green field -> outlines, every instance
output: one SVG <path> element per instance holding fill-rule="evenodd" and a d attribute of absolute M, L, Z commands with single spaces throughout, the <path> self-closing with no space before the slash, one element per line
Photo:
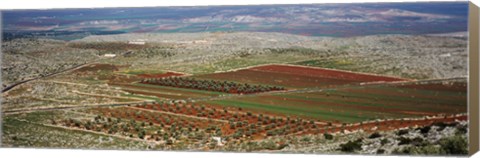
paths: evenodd
<path fill-rule="evenodd" d="M 323 120 L 343 122 L 356 122 L 382 118 L 390 118 L 419 117 L 427 115 L 463 113 L 467 111 L 466 92 L 466 87 L 464 92 L 423 90 L 410 88 L 404 88 L 392 86 L 370 86 L 368 87 L 360 87 L 344 88 L 333 90 L 325 90 L 320 92 L 296 93 L 268 95 L 243 97 L 220 100 L 207 101 L 206 103 L 222 106 L 231 106 L 276 113 L 284 115 L 294 115 Z"/>
<path fill-rule="evenodd" d="M 171 87 L 147 84 L 137 83 L 133 83 L 135 84 L 121 85 L 115 85 L 119 87 L 120 87 L 126 91 L 132 93 L 131 95 L 133 95 L 137 97 L 148 99 L 158 100 L 159 99 L 189 99 L 211 97 L 218 96 L 224 94 L 228 94 L 226 93 L 216 92 L 191 89 Z M 145 95 L 143 96 L 135 95 L 137 94 Z"/>

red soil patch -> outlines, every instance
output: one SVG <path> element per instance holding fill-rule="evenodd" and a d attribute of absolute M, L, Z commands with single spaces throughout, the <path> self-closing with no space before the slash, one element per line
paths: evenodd
<path fill-rule="evenodd" d="M 239 130 L 244 131 L 249 131 L 249 129 L 252 129 L 251 125 L 255 125 L 256 132 L 251 134 L 252 138 L 256 139 L 260 139 L 264 138 L 267 133 L 267 131 L 271 130 L 280 129 L 284 127 L 288 124 L 285 117 L 279 117 L 275 115 L 268 115 L 263 113 L 261 114 L 257 112 L 245 111 L 241 109 L 235 108 L 220 108 L 216 106 L 210 105 L 201 105 L 184 104 L 172 105 L 164 103 L 162 104 L 151 104 L 135 106 L 135 107 L 140 108 L 158 111 L 161 111 L 191 116 L 199 117 L 207 119 L 212 119 L 221 120 L 227 122 L 233 121 L 235 125 L 234 128 L 230 127 L 230 124 L 228 123 L 219 124 L 223 134 L 225 135 L 229 135 L 233 134 Z M 295 127 L 300 126 L 300 123 L 306 122 L 308 120 L 304 120 L 295 124 L 290 124 L 290 126 Z M 237 125 L 238 122 L 247 122 L 247 124 Z M 292 131 L 288 133 L 291 134 L 298 131 Z M 276 118 L 274 122 L 272 122 L 272 118 Z M 309 126 L 301 126 L 305 128 L 309 128 Z M 263 121 L 258 121 L 262 119 L 259 117 L 263 117 Z M 208 122 L 206 121 L 195 121 L 198 122 Z M 206 126 L 198 126 L 201 127 L 208 127 Z M 296 119 L 298 118 L 292 118 L 292 120 Z M 223 110 L 227 110 L 226 112 Z M 269 128 L 266 126 L 270 126 Z"/>
<path fill-rule="evenodd" d="M 251 68 L 251 70 L 270 72 L 282 73 L 287 74 L 293 74 L 305 76 L 311 76 L 325 78 L 341 79 L 355 81 L 371 82 L 378 81 L 384 81 L 388 82 L 395 81 L 405 81 L 406 79 L 392 77 L 372 75 L 360 73 L 356 73 L 336 70 L 317 68 L 313 68 L 300 66 L 280 65 L 265 65 L 267 66 L 262 66 Z"/>
<path fill-rule="evenodd" d="M 334 87 L 340 85 L 365 82 L 380 82 L 405 81 L 406 79 L 357 73 L 342 71 L 318 68 L 314 68 L 298 66 L 280 65 L 267 65 L 265 66 L 261 66 L 234 71 L 210 74 L 195 76 L 193 77 L 197 78 L 219 80 L 225 80 L 256 84 L 262 84 L 283 86 L 293 88 L 329 87 Z"/>
<path fill-rule="evenodd" d="M 275 72 L 265 72 L 247 69 L 245 70 L 240 70 L 232 72 L 219 73 L 211 74 L 197 76 L 195 77 L 205 79 L 224 80 L 235 81 L 245 83 L 257 84 L 276 85 L 292 87 L 332 87 L 336 85 L 340 85 L 352 83 L 351 81 L 348 81 L 337 79 L 324 78 L 312 76 L 306 76 L 295 74 L 287 74 Z"/>
<path fill-rule="evenodd" d="M 159 74 L 139 74 L 136 76 L 143 78 L 160 78 L 174 76 L 183 76 L 184 74 L 172 72 L 165 72 L 167 73 Z"/>

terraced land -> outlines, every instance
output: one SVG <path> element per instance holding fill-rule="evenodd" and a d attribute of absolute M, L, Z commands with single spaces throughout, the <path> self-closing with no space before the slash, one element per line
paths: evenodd
<path fill-rule="evenodd" d="M 139 73 L 129 74 L 121 73 L 124 66 L 118 66 L 106 64 L 93 64 L 70 73 L 82 81 L 92 81 L 103 88 L 94 88 L 103 94 L 93 94 L 76 91 L 79 95 L 136 100 L 132 102 L 123 102 L 116 104 L 102 104 L 77 107 L 38 109 L 20 109 L 7 113 L 3 127 L 9 129 L 1 139 L 14 147 L 25 146 L 117 149 L 183 150 L 198 151 L 208 151 L 212 150 L 231 151 L 231 147 L 244 142 L 261 142 L 274 140 L 280 138 L 304 137 L 332 133 L 344 137 L 346 132 L 363 131 L 370 133 L 384 131 L 386 132 L 408 127 L 427 126 L 440 122 L 447 123 L 467 120 L 466 91 L 467 84 L 464 78 L 444 80 L 424 80 L 420 81 L 384 76 L 291 65 L 266 65 L 225 72 L 202 75 L 188 75 L 160 70 L 156 73 Z M 170 76 L 189 77 L 220 81 L 245 83 L 257 85 L 284 86 L 286 90 L 243 94 L 221 92 L 147 84 L 139 81 L 150 78 L 161 78 Z M 275 145 L 260 149 L 267 150 L 281 150 L 289 145 L 278 141 Z M 69 86 L 86 87 L 85 85 L 61 81 L 56 81 L 52 83 Z M 70 136 L 80 137 L 83 142 L 77 145 L 70 140 L 81 141 Z M 103 74 L 100 79 L 93 77 L 99 72 Z M 12 90 L 10 95 L 15 95 L 19 89 Z M 14 133 L 14 130 L 24 130 L 20 133 Z M 39 139 L 48 139 L 50 142 L 43 142 Z M 68 89 L 62 94 L 70 93 Z"/>
<path fill-rule="evenodd" d="M 297 116 L 308 119 L 314 119 L 321 122 L 350 123 L 379 119 L 416 117 L 465 113 L 467 109 L 466 94 L 467 94 L 466 81 L 462 79 L 447 80 L 417 81 L 406 79 L 384 76 L 299 66 L 283 65 L 264 65 L 233 71 L 190 76 L 194 78 L 232 81 L 252 84 L 275 85 L 289 87 L 286 91 L 272 92 L 267 92 L 256 94 L 239 95 L 193 89 L 154 85 L 134 82 L 130 83 L 109 83 L 129 93 L 130 96 L 157 101 L 179 100 L 196 101 L 201 104 L 214 105 L 221 107 L 238 107 L 253 110 L 258 110 L 264 113 L 282 116 Z"/>
<path fill-rule="evenodd" d="M 236 46 L 237 37 L 227 33 L 218 36 L 202 36 L 194 41 L 206 41 L 210 42 L 185 44 L 186 41 L 153 40 L 144 46 L 122 46 L 128 42 L 75 43 L 64 45 L 70 48 L 92 50 L 98 59 L 84 64 L 78 68 L 59 72 L 55 75 L 38 78 L 15 87 L 3 94 L 3 134 L 1 140 L 11 147 L 114 149 L 151 150 L 226 151 L 258 151 L 262 152 L 285 151 L 324 153 L 338 153 L 341 145 L 375 133 L 394 135 L 385 146 L 401 146 L 395 138 L 403 137 L 395 133 L 408 128 L 414 140 L 421 133 L 423 139 L 450 137 L 458 132 L 461 137 L 466 137 L 467 112 L 467 82 L 461 71 L 463 67 L 451 63 L 462 63 L 446 57 L 441 57 L 436 64 L 410 67 L 409 61 L 418 55 L 392 55 L 391 59 L 383 56 L 396 50 L 381 50 L 389 53 L 381 55 L 364 53 L 378 48 L 367 49 L 362 53 L 342 48 L 343 44 L 333 47 L 326 43 L 311 42 L 313 47 L 290 47 L 307 41 L 282 42 L 277 45 L 256 47 L 257 41 L 281 40 L 281 38 L 259 38 L 252 41 L 253 46 Z M 431 133 L 419 132 L 434 124 L 445 129 L 445 133 L 433 128 Z M 419 62 L 447 52 L 438 51 L 431 46 L 425 46 L 429 51 L 443 53 L 431 55 L 427 58 L 418 58 Z M 218 38 L 224 36 L 229 40 L 210 43 L 212 38 Z M 104 57 L 105 53 L 113 53 L 116 57 Z M 363 153 L 371 154 L 375 152 L 362 149 Z M 371 148 L 372 144 L 362 144 Z M 236 48 L 226 52 L 227 48 Z M 363 143 L 376 141 L 371 139 Z"/>

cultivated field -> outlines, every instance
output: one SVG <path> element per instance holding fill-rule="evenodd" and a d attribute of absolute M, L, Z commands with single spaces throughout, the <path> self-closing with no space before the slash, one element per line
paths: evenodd
<path fill-rule="evenodd" d="M 226 72 L 195 76 L 197 78 L 219 80 L 229 80 L 250 83 L 260 83 L 270 85 L 276 85 L 294 88 L 312 88 L 331 87 L 339 85 L 354 84 L 365 82 L 397 81 L 403 81 L 407 79 L 366 74 L 357 73 L 335 70 L 318 68 L 308 67 L 303 67 L 291 65 L 266 65 L 264 66 L 260 66 Z"/>
<path fill-rule="evenodd" d="M 396 56 L 385 55 L 385 60 L 373 56 L 371 60 L 364 54 L 351 55 L 357 50 L 367 49 L 358 44 L 355 49 L 344 48 L 339 39 L 315 38 L 287 35 L 278 42 L 264 42 L 263 46 L 251 41 L 237 45 L 225 39 L 231 37 L 248 38 L 238 33 L 221 33 L 217 34 L 193 34 L 187 37 L 196 40 L 209 37 L 206 43 L 167 42 L 148 42 L 144 45 L 133 45 L 124 41 L 124 35 L 91 37 L 76 41 L 60 42 L 52 46 L 93 53 L 81 65 L 75 64 L 60 70 L 41 71 L 29 81 L 12 79 L 8 83 L 20 83 L 2 93 L 3 132 L 2 141 L 7 147 L 35 147 L 107 149 L 159 150 L 217 151 L 291 152 L 310 153 L 360 153 L 377 154 L 428 153 L 435 150 L 450 154 L 462 154 L 467 150 L 462 147 L 455 151 L 447 149 L 452 142 L 462 145 L 466 140 L 467 117 L 467 79 L 462 75 L 464 71 L 461 66 L 454 66 L 455 71 L 449 73 L 450 66 L 428 70 L 400 67 L 404 64 L 394 63 Z M 461 39 L 444 37 L 401 37 L 397 38 L 425 39 L 457 42 L 459 48 L 447 48 L 461 51 Z M 452 64 L 450 59 L 427 55 L 423 58 L 433 58 L 434 63 L 423 68 Z M 308 45 L 294 46 L 286 37 Z M 284 37 L 278 34 L 258 33 L 267 37 Z M 144 38 L 163 40 L 164 36 L 152 35 Z M 383 68 L 372 66 L 365 67 L 366 63 L 383 64 Z M 327 46 L 328 40 L 334 41 L 330 50 Z M 398 39 L 389 36 L 369 38 Z M 105 57 L 104 54 L 115 54 L 115 57 Z M 182 33 L 176 38 L 187 38 Z M 324 44 L 325 48 L 312 47 Z M 223 53 L 225 46 L 231 49 Z M 281 42 L 293 47 L 285 47 Z M 135 34 L 131 37 L 143 36 Z"/>

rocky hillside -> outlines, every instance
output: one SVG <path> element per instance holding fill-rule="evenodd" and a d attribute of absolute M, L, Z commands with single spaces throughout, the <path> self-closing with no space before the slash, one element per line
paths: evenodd
<path fill-rule="evenodd" d="M 3 87 L 25 80 L 54 73 L 86 63 L 95 61 L 129 66 L 132 70 L 145 69 L 156 69 L 178 71 L 189 73 L 211 73 L 260 64 L 273 63 L 285 63 L 341 69 L 419 79 L 429 79 L 463 77 L 467 75 L 467 41 L 466 37 L 434 36 L 382 35 L 346 38 L 314 37 L 279 33 L 247 32 L 239 32 L 235 33 L 182 33 L 160 34 L 130 34 L 91 36 L 78 40 L 67 42 L 58 40 L 40 39 L 18 39 L 2 43 L 3 60 L 2 65 L 2 73 Z M 109 53 L 118 54 L 117 58 L 105 58 L 101 55 Z M 133 41 L 141 41 L 147 43 L 142 46 L 127 43 Z M 125 52 L 131 52 L 130 55 L 124 55 Z"/>
<path fill-rule="evenodd" d="M 173 51 L 179 53 L 181 58 L 173 58 L 183 62 L 188 59 L 195 58 L 197 62 L 212 62 L 224 59 L 238 59 L 238 57 L 248 59 L 252 56 L 259 56 L 267 58 L 274 58 L 280 53 L 292 55 L 291 61 L 278 61 L 280 62 L 307 61 L 314 58 L 313 63 L 317 60 L 326 60 L 338 62 L 347 62 L 350 66 L 346 67 L 339 64 L 332 65 L 334 68 L 412 78 L 427 79 L 462 77 L 467 76 L 467 37 L 439 36 L 382 35 L 344 38 L 315 37 L 276 33 L 246 32 L 236 33 L 192 33 L 170 34 L 132 34 L 97 36 L 92 36 L 79 40 L 84 42 L 93 41 L 123 41 L 142 40 L 153 43 L 168 43 L 182 46 Z M 318 63 L 309 66 L 326 66 Z M 308 56 L 308 58 L 303 58 L 299 56 Z"/>

